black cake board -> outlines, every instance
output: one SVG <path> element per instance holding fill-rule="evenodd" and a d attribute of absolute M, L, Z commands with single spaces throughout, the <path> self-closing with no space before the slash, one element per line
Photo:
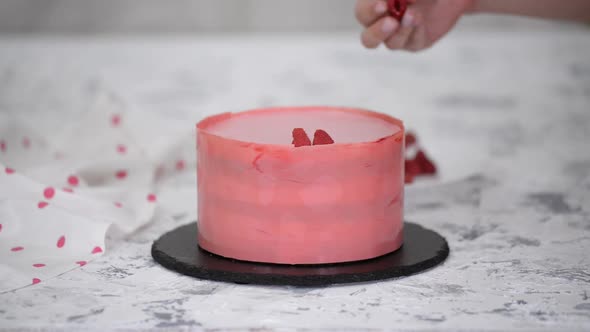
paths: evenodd
<path fill-rule="evenodd" d="M 197 234 L 198 230 L 197 223 L 193 222 L 175 229 L 163 235 L 152 244 L 152 255 L 155 260 L 166 268 L 188 276 L 204 279 L 242 284 L 299 286 L 306 287 L 325 286 L 333 284 L 356 283 L 403 277 L 422 272 L 442 263 L 449 256 L 449 248 L 446 240 L 439 234 L 414 223 L 406 222 L 404 226 L 404 245 L 395 252 L 377 258 L 355 262 L 314 265 L 287 265 L 249 262 L 225 258 L 208 252 L 198 247 Z"/>

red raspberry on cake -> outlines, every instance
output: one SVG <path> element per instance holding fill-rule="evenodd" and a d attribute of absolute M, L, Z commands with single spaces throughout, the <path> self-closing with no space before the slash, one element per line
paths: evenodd
<path fill-rule="evenodd" d="M 332 144 L 335 142 L 334 141 L 329 134 L 325 131 L 321 129 L 316 130 L 316 131 L 314 135 L 313 145 L 325 145 Z"/>
<path fill-rule="evenodd" d="M 308 136 L 304 129 L 300 128 L 294 128 L 292 132 L 293 139 L 292 144 L 296 147 L 306 146 L 310 146 L 311 144 L 310 138 Z"/>

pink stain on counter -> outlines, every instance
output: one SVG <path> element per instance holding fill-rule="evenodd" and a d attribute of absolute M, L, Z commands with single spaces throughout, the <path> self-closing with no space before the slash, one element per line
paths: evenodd
<path fill-rule="evenodd" d="M 357 109 L 325 107 L 301 107 L 297 108 L 277 108 L 211 116 L 197 124 L 199 243 L 203 249 L 227 257 L 250 261 L 286 264 L 316 264 L 355 261 L 377 257 L 397 250 L 403 242 L 404 129 L 401 121 L 383 114 Z M 293 128 L 302 128 L 310 134 L 320 129 L 328 133 L 336 144 L 293 147 Z"/>

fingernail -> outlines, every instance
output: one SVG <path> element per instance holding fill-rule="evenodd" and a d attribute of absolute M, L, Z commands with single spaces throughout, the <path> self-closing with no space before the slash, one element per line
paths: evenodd
<path fill-rule="evenodd" d="M 412 27 L 414 24 L 414 17 L 411 15 L 407 13 L 406 13 L 403 18 L 401 24 L 402 22 L 402 26 L 407 27 Z"/>
<path fill-rule="evenodd" d="M 390 34 L 395 28 L 397 24 L 395 20 L 392 18 L 388 18 L 390 17 L 386 18 L 385 19 L 381 28 L 383 33 L 386 34 Z"/>
<path fill-rule="evenodd" d="M 374 8 L 375 13 L 379 15 L 383 14 L 387 11 L 387 7 L 385 3 L 382 1 L 378 1 Z"/>

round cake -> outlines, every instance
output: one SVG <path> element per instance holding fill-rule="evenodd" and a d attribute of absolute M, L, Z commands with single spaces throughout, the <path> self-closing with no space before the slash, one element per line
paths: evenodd
<path fill-rule="evenodd" d="M 206 118 L 197 124 L 197 154 L 199 245 L 202 249 L 227 258 L 257 262 L 285 264 L 320 264 L 348 262 L 374 258 L 398 250 L 403 241 L 404 133 L 403 122 L 384 114 L 358 109 L 327 107 L 292 107 L 263 109 L 237 113 L 226 113 Z"/>

